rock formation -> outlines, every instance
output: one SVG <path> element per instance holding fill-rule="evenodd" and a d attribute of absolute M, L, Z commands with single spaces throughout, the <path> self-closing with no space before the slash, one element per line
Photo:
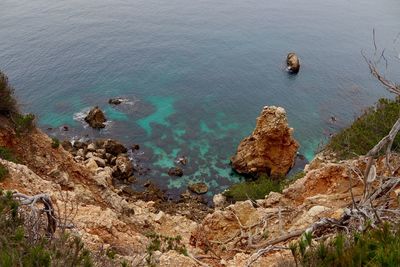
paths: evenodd
<path fill-rule="evenodd" d="M 262 173 L 266 173 L 272 176 L 282 176 L 287 174 L 289 170 L 293 167 L 295 160 L 296 153 L 300 145 L 294 139 L 292 135 L 293 129 L 288 127 L 288 124 L 285 111 L 282 107 L 266 106 L 257 120 L 256 128 L 250 136 L 243 139 L 238 148 L 236 155 L 231 158 L 232 166 L 239 173 L 252 175 Z"/>
<path fill-rule="evenodd" d="M 295 74 L 299 72 L 300 66 L 300 62 L 298 56 L 294 53 L 292 52 L 287 55 L 287 61 L 286 59 L 287 67 L 288 71 Z"/>
<path fill-rule="evenodd" d="M 106 119 L 104 114 L 102 110 L 98 107 L 97 106 L 90 110 L 90 111 L 86 117 L 85 116 L 85 121 L 93 128 L 97 129 L 104 128 L 105 126 Z"/>
<path fill-rule="evenodd" d="M 208 187 L 205 183 L 201 182 L 199 183 L 190 184 L 188 187 L 189 190 L 195 193 L 199 194 L 203 194 L 207 193 L 208 189 Z"/>

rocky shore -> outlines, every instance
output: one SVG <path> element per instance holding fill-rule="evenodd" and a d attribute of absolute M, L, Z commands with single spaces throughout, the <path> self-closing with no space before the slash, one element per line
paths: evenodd
<path fill-rule="evenodd" d="M 101 249 L 111 249 L 118 260 L 124 260 L 133 266 L 232 266 L 280 266 L 291 259 L 290 251 L 283 249 L 260 253 L 261 249 L 274 245 L 285 246 L 299 238 L 303 231 L 323 218 L 338 220 L 344 217 L 353 201 L 362 199 L 364 186 L 361 180 L 349 174 L 349 166 L 355 166 L 362 172 L 366 167 L 364 157 L 339 162 L 330 153 L 320 154 L 304 169 L 304 176 L 286 187 L 281 193 L 273 192 L 256 201 L 247 200 L 229 204 L 222 195 L 214 195 L 214 208 L 208 207 L 200 197 L 207 189 L 201 184 L 190 185 L 188 192 L 184 193 L 178 201 L 170 202 L 163 192 L 151 183 L 147 183 L 145 192 L 137 192 L 130 187 L 140 169 L 129 160 L 129 148 L 114 140 L 96 140 L 85 142 L 63 142 L 61 146 L 54 146 L 54 141 L 36 128 L 23 135 L 18 135 L 4 118 L 0 127 L 0 147 L 10 150 L 17 160 L 13 162 L 2 158 L 0 164 L 6 167 L 10 174 L 0 184 L 2 189 L 32 195 L 47 193 L 58 208 L 59 216 L 67 216 L 71 232 L 81 237 L 86 247 L 95 252 Z M 255 131 L 239 145 L 238 153 L 232 160 L 236 168 L 252 172 L 268 168 L 272 174 L 282 174 L 291 168 L 298 145 L 292 137 L 292 130 L 288 127 L 284 110 L 274 107 L 265 107 L 259 117 Z M 376 175 L 384 174 L 385 158 L 380 158 L 376 164 Z M 289 152 L 283 161 L 279 161 L 279 154 L 288 147 Z M 273 151 L 273 156 L 265 157 L 264 151 Z M 261 158 L 269 158 L 265 166 L 260 163 Z M 179 246 L 168 246 L 168 242 L 179 242 Z M 390 161 L 400 161 L 397 157 L 392 157 Z M 154 248 L 155 240 L 160 243 Z"/>

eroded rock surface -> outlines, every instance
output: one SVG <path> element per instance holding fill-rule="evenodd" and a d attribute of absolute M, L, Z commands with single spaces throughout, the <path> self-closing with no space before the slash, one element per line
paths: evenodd
<path fill-rule="evenodd" d="M 252 134 L 241 141 L 236 154 L 231 160 L 233 168 L 238 172 L 244 174 L 252 174 L 267 173 L 273 176 L 285 176 L 294 165 L 296 153 L 299 147 L 299 145 L 293 137 L 293 129 L 289 128 L 285 111 L 282 107 L 267 106 L 262 109 L 261 115 L 257 119 L 256 127 Z"/>
<path fill-rule="evenodd" d="M 100 108 L 96 106 L 91 110 L 85 118 L 85 121 L 93 128 L 97 129 L 104 128 L 105 126 L 106 118 L 103 112 Z"/>

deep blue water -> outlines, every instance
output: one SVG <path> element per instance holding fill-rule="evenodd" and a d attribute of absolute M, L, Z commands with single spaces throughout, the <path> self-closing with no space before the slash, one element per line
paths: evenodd
<path fill-rule="evenodd" d="M 392 63 L 399 54 L 393 41 L 400 30 L 400 2 L 396 0 L 296 0 L 265 1 L 245 0 L 175 0 L 165 1 L 143 0 L 70 0 L 66 1 L 34 0 L 0 0 L 0 69 L 7 73 L 14 87 L 24 110 L 37 114 L 39 125 L 44 129 L 52 127 L 50 134 L 63 137 L 86 134 L 90 137 L 114 137 L 128 144 L 139 143 L 142 147 L 135 159 L 152 167 L 151 171 L 139 180 L 152 179 L 163 187 L 173 190 L 186 187 L 187 182 L 206 181 L 215 192 L 240 179 L 230 171 L 229 160 L 241 139 L 250 133 L 263 106 L 278 105 L 287 109 L 289 121 L 301 146 L 301 152 L 310 160 L 319 143 L 325 141 L 328 135 L 347 124 L 364 108 L 387 94 L 370 75 L 360 53 L 362 49 L 372 52 L 372 28 L 376 29 L 378 46 L 387 49 L 386 54 Z M 94 105 L 102 107 L 110 121 L 106 129 L 99 132 L 86 128 L 79 118 L 85 110 Z M 302 63 L 300 74 L 292 77 L 284 71 L 284 59 L 290 50 L 298 53 Z M 177 157 L 185 155 L 190 159 L 183 178 L 169 178 L 165 173 Z M 107 104 L 108 98 L 121 96 L 129 99 L 129 103 L 114 108 Z M 400 73 L 396 65 L 389 65 L 388 77 L 397 77 Z M 57 128 L 67 124 L 71 130 L 65 133 Z M 332 125 L 329 121 L 331 116 L 337 117 L 339 123 Z"/>

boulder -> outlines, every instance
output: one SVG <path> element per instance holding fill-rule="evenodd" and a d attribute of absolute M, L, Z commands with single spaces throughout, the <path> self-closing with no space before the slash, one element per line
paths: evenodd
<path fill-rule="evenodd" d="M 168 171 L 168 175 L 170 176 L 174 176 L 181 177 L 183 176 L 183 170 L 181 168 L 177 167 L 173 167 L 174 168 L 170 168 Z"/>
<path fill-rule="evenodd" d="M 108 103 L 114 105 L 118 105 L 122 103 L 122 100 L 118 98 L 113 98 L 109 99 Z"/>
<path fill-rule="evenodd" d="M 116 163 L 114 168 L 113 171 L 113 177 L 122 180 L 128 179 L 133 173 L 133 167 L 132 163 L 127 156 L 118 156 L 116 159 Z"/>
<path fill-rule="evenodd" d="M 114 140 L 110 139 L 109 139 L 104 142 L 104 146 L 105 152 L 111 154 L 115 156 L 117 156 L 122 153 L 126 153 L 127 151 L 126 147 L 122 144 Z"/>
<path fill-rule="evenodd" d="M 97 129 L 104 128 L 105 126 L 106 119 L 104 114 L 102 110 L 96 106 L 92 109 L 90 111 L 86 117 L 85 116 L 85 121 L 93 128 Z"/>
<path fill-rule="evenodd" d="M 238 147 L 236 155 L 231 158 L 232 167 L 239 173 L 244 174 L 256 175 L 262 173 L 266 173 L 274 177 L 278 177 L 286 175 L 293 166 L 295 162 L 295 158 L 299 145 L 293 137 L 293 129 L 288 127 L 288 124 L 285 111 L 282 107 L 267 106 L 262 109 L 261 115 L 257 119 L 256 127 L 252 134 L 242 140 Z"/>
<path fill-rule="evenodd" d="M 287 67 L 288 71 L 295 74 L 299 72 L 300 66 L 300 62 L 298 56 L 294 53 L 292 52 L 287 55 L 286 64 L 287 62 Z"/>
<path fill-rule="evenodd" d="M 200 194 L 204 194 L 208 191 L 208 187 L 205 183 L 202 182 L 198 183 L 190 184 L 188 187 L 189 190 L 195 193 Z"/>
<path fill-rule="evenodd" d="M 61 144 L 63 148 L 67 151 L 72 152 L 74 148 L 71 142 L 67 140 L 64 140 Z"/>

